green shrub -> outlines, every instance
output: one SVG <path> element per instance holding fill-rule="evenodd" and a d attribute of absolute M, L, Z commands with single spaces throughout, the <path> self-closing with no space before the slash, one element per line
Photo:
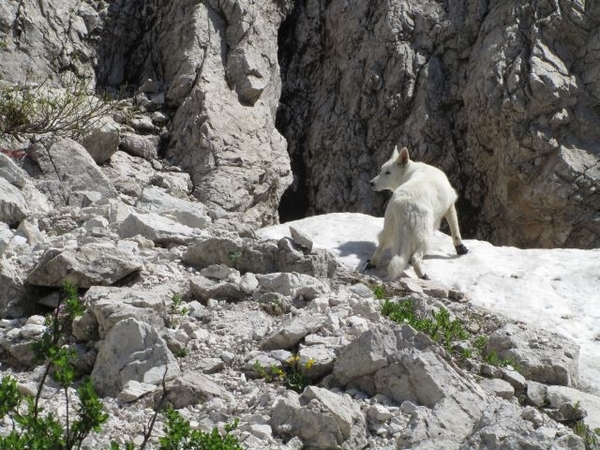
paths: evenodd
<path fill-rule="evenodd" d="M 24 138 L 47 133 L 53 133 L 78 139 L 93 122 L 110 112 L 113 106 L 107 97 L 98 97 L 86 87 L 82 81 L 66 81 L 61 89 L 49 89 L 43 83 L 34 87 L 28 84 L 10 86 L 0 90 L 0 134 L 7 134 L 19 140 Z"/>
<path fill-rule="evenodd" d="M 21 394 L 17 387 L 16 381 L 10 377 L 3 378 L 0 384 L 0 419 L 9 414 L 13 425 L 8 434 L 0 437 L 0 449 L 24 450 L 29 449 L 47 449 L 68 450 L 79 447 L 84 439 L 92 432 L 98 432 L 108 416 L 103 410 L 103 405 L 95 392 L 90 379 L 86 377 L 78 383 L 76 390 L 78 400 L 73 407 L 67 391 L 75 384 L 76 370 L 72 362 L 75 355 L 64 340 L 74 318 L 83 312 L 75 287 L 65 283 L 63 290 L 64 295 L 54 313 L 47 320 L 48 329 L 40 340 L 31 345 L 37 360 L 45 362 L 45 368 L 35 397 Z M 67 408 L 66 422 L 62 422 L 51 412 L 44 413 L 39 403 L 43 387 L 50 375 L 64 391 Z"/>
<path fill-rule="evenodd" d="M 237 438 L 229 433 L 237 427 L 238 421 L 236 420 L 232 423 L 225 426 L 225 434 L 223 437 L 215 426 L 210 433 L 199 430 L 192 430 L 188 421 L 184 420 L 179 413 L 169 407 L 166 412 L 165 436 L 159 438 L 159 450 L 243 450 Z"/>

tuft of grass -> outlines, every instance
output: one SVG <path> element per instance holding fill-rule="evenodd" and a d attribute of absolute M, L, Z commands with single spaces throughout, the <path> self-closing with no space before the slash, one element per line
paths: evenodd
<path fill-rule="evenodd" d="M 449 311 L 443 307 L 437 311 L 432 311 L 431 317 L 420 317 L 415 311 L 413 302 L 409 299 L 401 302 L 397 302 L 385 299 L 382 305 L 382 314 L 397 323 L 407 323 L 417 330 L 423 332 L 436 341 L 443 345 L 447 351 L 452 352 L 452 346 L 454 342 L 466 339 L 470 336 L 460 320 L 451 320 Z"/>
<path fill-rule="evenodd" d="M 375 299 L 382 301 L 386 298 L 386 293 L 384 287 L 380 285 L 376 285 L 372 288 Z"/>
<path fill-rule="evenodd" d="M 171 311 L 171 313 L 184 316 L 188 313 L 188 308 L 182 305 L 184 302 L 182 296 L 179 294 L 174 294 L 172 298 Z"/>
<path fill-rule="evenodd" d="M 573 423 L 572 427 L 571 427 L 574 433 L 583 439 L 586 450 L 598 450 L 600 447 L 600 429 L 597 428 L 593 430 L 582 420 L 578 420 Z"/>
<path fill-rule="evenodd" d="M 488 364 L 495 366 L 502 367 L 511 366 L 517 371 L 521 370 L 520 364 L 512 358 L 500 358 L 496 351 L 487 351 L 487 344 L 488 340 L 486 336 L 480 335 L 474 340 L 474 344 L 475 348 L 482 359 Z"/>

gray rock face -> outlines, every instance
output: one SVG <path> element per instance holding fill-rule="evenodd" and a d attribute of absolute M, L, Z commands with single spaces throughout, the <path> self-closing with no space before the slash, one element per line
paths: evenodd
<path fill-rule="evenodd" d="M 98 38 L 101 27 L 102 5 L 96 5 L 98 10 L 88 2 L 30 2 L 24 3 L 11 1 L 0 3 L 0 31 L 3 37 L 2 64 L 0 68 L 0 78 L 12 82 L 27 80 L 33 76 L 35 81 L 56 80 L 59 73 L 70 72 L 89 79 L 94 78 L 93 65 L 97 56 L 92 40 Z"/>
<path fill-rule="evenodd" d="M 292 178 L 285 140 L 275 128 L 275 115 L 281 87 L 277 54 L 277 30 L 285 15 L 285 3 L 272 0 L 257 3 L 245 1 L 212 1 L 199 3 L 186 0 L 176 6 L 153 2 L 153 7 L 148 9 L 146 1 L 135 1 L 113 5 L 108 13 L 105 39 L 100 50 L 99 76 L 101 83 L 117 86 L 126 81 L 136 84 L 158 75 L 167 88 L 164 94 L 167 103 L 176 107 L 167 155 L 192 175 L 196 196 L 210 207 L 217 207 L 240 216 L 248 224 L 257 225 L 275 223 L 279 199 Z M 154 23 L 154 27 L 145 26 L 146 21 Z"/>
<path fill-rule="evenodd" d="M 417 158 L 444 169 L 460 193 L 459 214 L 465 234 L 505 244 L 548 247 L 561 246 L 595 247 L 599 246 L 600 168 L 597 142 L 600 137 L 599 85 L 596 74 L 600 69 L 599 31 L 600 7 L 597 3 L 572 5 L 564 0 L 522 5 L 517 2 L 461 2 L 445 5 L 431 1 L 358 2 L 322 1 L 298 3 L 282 31 L 283 95 L 278 120 L 299 178 L 288 193 L 290 210 L 304 202 L 308 213 L 346 210 L 381 213 L 384 198 L 370 191 L 368 183 L 396 143 L 412 148 Z"/>

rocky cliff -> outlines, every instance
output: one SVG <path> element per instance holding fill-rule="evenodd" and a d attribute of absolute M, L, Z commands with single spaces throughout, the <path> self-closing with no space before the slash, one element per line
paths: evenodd
<path fill-rule="evenodd" d="M 286 138 L 298 179 L 289 192 L 289 203 L 303 198 L 307 213 L 346 210 L 381 213 L 383 200 L 369 190 L 367 183 L 398 142 L 413 149 L 420 159 L 445 169 L 460 193 L 459 214 L 467 235 L 505 244 L 548 247 L 559 246 L 594 247 L 599 245 L 598 213 L 600 209 L 599 184 L 599 79 L 600 5 L 596 2 L 544 1 L 530 2 L 462 0 L 449 2 L 426 1 L 352 2 L 340 1 L 299 1 L 281 28 L 279 49 L 283 76 L 283 90 L 277 125 Z M 283 211 L 293 216 L 293 205 L 283 204 Z"/>

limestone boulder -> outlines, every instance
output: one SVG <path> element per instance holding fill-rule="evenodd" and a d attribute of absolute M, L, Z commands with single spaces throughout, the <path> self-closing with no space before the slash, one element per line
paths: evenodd
<path fill-rule="evenodd" d="M 211 376 L 200 373 L 191 373 L 178 377 L 166 383 L 166 388 L 167 394 L 164 401 L 175 409 L 180 409 L 192 405 L 207 401 L 215 397 L 231 401 L 233 398 L 232 394 L 219 384 L 209 377 Z M 163 393 L 161 392 L 154 397 L 158 401 L 162 397 Z"/>
<path fill-rule="evenodd" d="M 8 316 L 18 316 L 23 313 L 25 305 L 25 290 L 23 281 L 16 268 L 10 261 L 0 256 L 0 318 L 4 318 Z"/>
<path fill-rule="evenodd" d="M 271 333 L 263 339 L 260 345 L 262 349 L 270 350 L 275 349 L 289 349 L 295 346 L 306 336 L 317 331 L 327 323 L 327 318 L 323 315 L 312 315 L 304 314 L 285 321 Z"/>
<path fill-rule="evenodd" d="M 223 264 L 243 272 L 261 273 L 282 272 L 296 272 L 314 276 L 320 276 L 331 277 L 339 266 L 331 254 L 321 249 L 309 254 L 305 254 L 296 248 L 286 238 L 279 241 L 253 239 L 232 236 L 228 237 L 211 237 L 202 240 L 190 246 L 182 257 L 183 262 L 201 269 L 214 264 Z"/>
<path fill-rule="evenodd" d="M 91 124 L 83 137 L 81 142 L 83 146 L 89 153 L 97 164 L 102 164 L 109 160 L 114 153 L 118 150 L 120 139 L 120 127 L 111 117 L 105 116 Z"/>
<path fill-rule="evenodd" d="M 579 381 L 579 346 L 573 342 L 560 335 L 543 330 L 536 329 L 530 326 L 525 327 L 514 324 L 507 324 L 489 336 L 486 351 L 495 353 L 501 358 L 516 362 L 520 367 L 520 371 L 527 379 L 543 383 L 570 386 L 576 385 Z"/>
<path fill-rule="evenodd" d="M 104 339 L 113 327 L 119 322 L 128 318 L 134 318 L 159 328 L 165 325 L 163 317 L 166 308 L 166 304 L 170 302 L 174 294 L 170 286 L 161 286 L 152 290 L 141 290 L 137 288 L 123 288 L 99 286 L 93 286 L 84 294 L 83 301 L 87 306 L 83 316 L 73 324 L 73 333 L 77 338 L 85 341 L 90 340 L 97 340 L 93 337 Z"/>
<path fill-rule="evenodd" d="M 135 204 L 135 201 L 142 193 L 149 180 L 154 176 L 155 172 L 150 162 L 140 157 L 133 156 L 123 151 L 119 150 L 112 155 L 109 162 L 101 167 L 102 171 L 111 182 L 118 192 L 132 198 L 131 202 Z"/>
<path fill-rule="evenodd" d="M 13 226 L 18 225 L 19 222 L 26 218 L 30 211 L 26 201 L 20 190 L 3 178 L 0 178 L 0 221 Z"/>
<path fill-rule="evenodd" d="M 308 448 L 340 448 L 344 449 L 361 448 L 366 444 L 366 423 L 364 415 L 351 401 L 347 395 L 335 393 L 328 390 L 314 386 L 310 386 L 300 395 L 289 391 L 276 402 L 270 424 L 276 433 L 288 438 L 295 436 L 299 436 Z"/>
<path fill-rule="evenodd" d="M 29 153 L 39 167 L 43 175 L 42 179 L 36 181 L 36 185 L 56 206 L 71 205 L 80 207 L 85 199 L 85 193 L 92 191 L 99 193 L 99 199 L 108 199 L 117 197 L 117 192 L 112 184 L 99 168 L 94 160 L 84 147 L 72 139 L 58 137 L 41 141 L 33 145 Z"/>
<path fill-rule="evenodd" d="M 37 286 L 49 286 L 60 287 L 66 280 L 77 287 L 85 288 L 96 285 L 108 286 L 142 269 L 142 263 L 140 259 L 110 243 L 88 243 L 72 249 L 65 249 L 51 248 L 46 251 L 26 279 L 26 283 Z"/>
<path fill-rule="evenodd" d="M 212 221 L 208 215 L 205 207 L 200 203 L 187 200 L 171 195 L 162 188 L 155 186 L 146 186 L 136 203 L 136 207 L 145 211 L 157 213 L 173 219 L 183 225 L 193 228 L 198 228 L 203 229 L 209 226 Z"/>
<path fill-rule="evenodd" d="M 138 235 L 145 237 L 155 243 L 163 246 L 187 244 L 201 237 L 199 230 L 186 226 L 166 217 L 155 213 L 142 214 L 131 211 L 118 228 L 118 233 L 121 238 L 129 238 Z"/>
<path fill-rule="evenodd" d="M 149 384 L 160 385 L 164 379 L 170 380 L 178 376 L 180 372 L 179 366 L 157 329 L 150 325 L 132 318 L 128 318 L 117 323 L 110 331 L 101 344 L 91 377 L 94 386 L 100 396 L 117 396 L 127 382 L 131 380 Z"/>
<path fill-rule="evenodd" d="M 190 290 L 194 297 L 204 303 L 210 299 L 234 301 L 239 301 L 249 296 L 240 286 L 239 282 L 234 282 L 226 280 L 216 280 L 208 278 L 202 275 L 198 275 L 190 279 Z"/>
<path fill-rule="evenodd" d="M 44 194 L 37 189 L 32 178 L 12 159 L 0 152 L 0 190 L 2 190 L 2 195 L 0 195 L 0 221 L 12 225 L 17 225 L 21 220 L 32 212 L 43 213 L 48 212 L 50 208 L 48 200 Z"/>
<path fill-rule="evenodd" d="M 300 298 L 304 300 L 309 301 L 321 296 L 327 296 L 330 292 L 330 287 L 322 281 L 310 275 L 291 272 L 283 272 L 279 273 L 261 274 L 257 275 L 258 287 L 254 294 L 258 297 L 265 293 L 275 292 L 284 296 L 290 297 L 293 299 Z"/>
<path fill-rule="evenodd" d="M 133 156 L 137 156 L 150 161 L 157 158 L 158 141 L 158 137 L 152 136 L 145 136 L 127 132 L 121 136 L 119 148 Z"/>

